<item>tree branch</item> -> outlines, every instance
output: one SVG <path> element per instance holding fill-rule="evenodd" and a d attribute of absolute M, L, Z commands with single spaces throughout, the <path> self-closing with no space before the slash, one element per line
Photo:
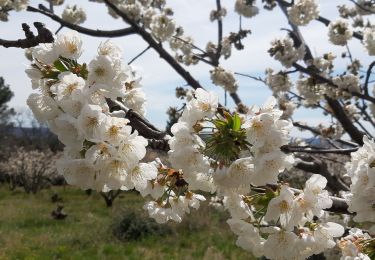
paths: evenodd
<path fill-rule="evenodd" d="M 375 13 L 371 10 L 359 4 L 354 0 L 348 0 L 353 3 L 361 9 L 369 13 L 373 14 Z"/>
<path fill-rule="evenodd" d="M 345 112 L 343 108 L 338 101 L 331 98 L 325 95 L 325 98 L 333 113 L 344 129 L 355 142 L 361 145 L 363 144 L 363 133 L 356 128 L 353 123 L 350 119 Z M 293 65 L 296 69 L 308 74 L 325 83 L 329 84 L 338 88 L 332 81 L 320 75 L 311 69 L 307 69 L 297 63 L 293 63 Z M 290 23 L 293 30 L 294 35 L 297 37 L 301 44 L 304 44 L 307 50 L 307 53 L 304 58 L 305 62 L 308 60 L 313 59 L 309 46 L 305 42 L 301 33 L 298 27 Z M 286 9 L 286 5 L 284 0 L 276 0 L 287 19 L 289 20 L 288 14 Z M 371 97 L 362 95 L 361 93 L 352 93 L 352 95 L 361 96 L 361 98 L 369 100 L 375 103 L 375 99 Z"/>
<path fill-rule="evenodd" d="M 311 69 L 307 68 L 304 67 L 297 63 L 293 63 L 293 67 L 297 69 L 297 70 L 313 77 L 320 82 L 325 83 L 333 87 L 338 88 L 338 86 L 337 85 L 333 83 L 333 81 L 322 76 L 317 73 Z M 371 102 L 374 103 L 375 103 L 375 98 L 368 95 L 369 94 L 364 94 L 357 92 L 350 92 L 351 95 L 358 97 Z"/>
<path fill-rule="evenodd" d="M 358 130 L 354 125 L 350 119 L 345 112 L 343 108 L 338 101 L 327 96 L 325 98 L 328 104 L 331 108 L 332 109 L 335 116 L 340 123 L 344 129 L 354 141 L 360 145 L 363 145 L 363 139 L 364 133 Z"/>
<path fill-rule="evenodd" d="M 141 36 L 160 56 L 163 59 L 188 83 L 192 88 L 196 89 L 200 88 L 204 89 L 202 85 L 186 70 L 163 48 L 161 44 L 156 41 L 145 29 L 141 27 L 123 12 L 117 8 L 115 4 L 114 4 L 108 0 L 104 0 L 107 6 L 109 7 L 127 23 L 131 26 L 135 33 Z M 231 96 L 238 107 L 244 106 L 240 98 L 237 93 L 232 93 Z"/>
<path fill-rule="evenodd" d="M 0 39 L 0 46 L 2 46 L 6 48 L 12 47 L 19 48 L 27 48 L 34 47 L 40 44 L 41 43 L 51 43 L 54 41 L 54 37 L 52 33 L 47 29 L 43 23 L 38 22 L 34 22 L 34 26 L 37 30 L 38 34 L 36 37 L 31 31 L 29 26 L 25 23 L 21 24 L 24 31 L 26 39 L 20 39 L 12 41 L 13 40 L 6 40 Z"/>
<path fill-rule="evenodd" d="M 321 16 L 319 16 L 316 20 L 322 23 L 326 26 L 330 26 L 328 25 L 332 22 L 330 20 Z M 353 37 L 358 39 L 359 40 L 363 40 L 363 35 L 357 32 L 353 32 Z M 283 0 L 278 0 L 276 1 L 280 4 L 279 5 L 285 6 L 283 7 L 288 7 L 290 4 L 287 2 Z"/>
<path fill-rule="evenodd" d="M 372 70 L 375 65 L 375 61 L 373 61 L 369 66 L 367 71 L 366 76 L 364 87 L 364 93 L 365 95 L 369 95 L 368 88 L 369 80 L 372 73 Z"/>
<path fill-rule="evenodd" d="M 128 65 L 132 64 L 133 62 L 145 53 L 151 48 L 151 46 L 147 46 L 147 47 L 132 59 L 128 62 Z"/>
<path fill-rule="evenodd" d="M 220 15 L 218 15 L 217 23 L 218 27 L 218 38 L 216 58 L 216 66 L 218 66 L 220 57 L 221 56 L 222 46 L 223 29 L 223 25 L 222 20 Z M 221 8 L 221 0 L 216 0 L 217 12 L 219 14 L 220 14 Z"/>
<path fill-rule="evenodd" d="M 314 149 L 303 147 L 295 147 L 286 145 L 281 147 L 281 150 L 286 153 L 292 153 L 296 152 L 301 153 L 320 154 L 328 154 L 332 153 L 337 154 L 344 154 L 348 155 L 353 152 L 357 151 L 359 148 L 360 147 L 349 148 L 329 149 L 320 149 L 316 148 Z"/>
<path fill-rule="evenodd" d="M 44 10 L 35 8 L 31 6 L 27 6 L 27 11 L 40 13 L 48 17 L 57 22 L 63 26 L 84 34 L 96 37 L 109 37 L 109 38 L 125 36 L 130 35 L 135 33 L 133 29 L 132 28 L 128 28 L 116 30 L 107 31 L 105 30 L 96 30 L 90 29 L 74 24 L 64 21 L 63 19 L 56 15 L 50 12 L 48 12 Z"/>
<path fill-rule="evenodd" d="M 146 138 L 150 139 L 154 139 L 161 140 L 166 136 L 166 133 L 162 131 L 157 128 L 151 123 L 146 119 L 135 111 L 124 106 L 121 102 L 116 100 L 106 99 L 108 105 L 110 109 L 110 111 L 118 111 L 120 110 L 125 112 L 126 113 L 125 118 L 129 119 L 129 124 L 133 129 L 137 130 L 139 134 Z"/>
<path fill-rule="evenodd" d="M 326 26 L 328 27 L 331 22 L 330 20 L 321 16 L 319 16 L 316 20 L 322 23 Z M 362 34 L 357 32 L 353 32 L 353 37 L 357 39 L 362 41 L 363 40 L 363 36 Z"/>
<path fill-rule="evenodd" d="M 327 184 L 330 189 L 335 193 L 339 193 L 341 191 L 348 191 L 350 190 L 348 186 L 340 180 L 337 176 L 330 173 L 327 166 L 325 162 L 316 160 L 314 162 L 310 162 L 302 161 L 297 163 L 294 167 L 301 170 L 315 174 L 319 174 L 323 176 L 327 179 Z"/>

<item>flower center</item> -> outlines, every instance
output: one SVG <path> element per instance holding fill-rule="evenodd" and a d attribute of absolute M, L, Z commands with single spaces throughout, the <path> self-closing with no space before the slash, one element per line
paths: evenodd
<path fill-rule="evenodd" d="M 86 126 L 90 128 L 93 128 L 98 125 L 98 119 L 95 117 L 87 117 L 87 119 Z"/>
<path fill-rule="evenodd" d="M 114 125 L 110 127 L 109 130 L 109 136 L 112 137 L 112 138 L 117 136 L 119 132 L 119 130 L 120 128 Z"/>
<path fill-rule="evenodd" d="M 72 42 L 68 42 L 67 47 L 69 52 L 72 54 L 76 53 L 78 50 L 78 48 L 76 44 Z"/>
<path fill-rule="evenodd" d="M 280 209 L 281 213 L 285 213 L 289 211 L 290 208 L 288 202 L 284 200 L 282 200 L 279 204 Z"/>
<path fill-rule="evenodd" d="M 99 68 L 96 68 L 95 73 L 98 77 L 103 77 L 105 74 L 105 69 L 101 67 L 97 67 Z"/>

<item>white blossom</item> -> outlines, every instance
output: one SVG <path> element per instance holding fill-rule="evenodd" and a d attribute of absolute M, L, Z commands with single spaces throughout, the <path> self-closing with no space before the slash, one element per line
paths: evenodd
<path fill-rule="evenodd" d="M 270 259 L 287 260 L 292 259 L 296 259 L 299 253 L 295 248 L 296 244 L 297 246 L 298 237 L 292 232 L 280 230 L 269 235 L 267 239 L 264 243 L 264 256 Z"/>
<path fill-rule="evenodd" d="M 156 15 L 152 18 L 153 20 L 150 26 L 152 33 L 156 39 L 157 39 L 162 42 L 167 40 L 170 39 L 175 31 L 175 22 L 163 14 L 159 14 L 161 15 Z"/>
<path fill-rule="evenodd" d="M 210 70 L 211 78 L 213 84 L 218 85 L 222 87 L 230 93 L 233 93 L 237 91 L 238 85 L 238 84 L 232 72 L 224 69 L 220 67 L 215 67 L 214 70 Z"/>
<path fill-rule="evenodd" d="M 79 35 L 76 31 L 69 31 L 68 33 L 64 34 L 59 34 L 57 37 L 54 47 L 57 54 L 65 58 L 72 59 L 78 59 L 82 53 L 82 41 Z"/>
<path fill-rule="evenodd" d="M 108 40 L 104 42 L 101 42 L 98 48 L 98 53 L 99 55 L 103 55 L 111 57 L 113 59 L 120 59 L 122 56 L 122 51 L 120 47 L 112 41 Z"/>
<path fill-rule="evenodd" d="M 298 25 L 306 25 L 311 21 L 319 17 L 319 12 L 318 5 L 315 0 L 298 0 L 294 2 L 294 4 L 289 8 L 288 9 L 288 13 L 289 19 L 293 24 Z"/>
<path fill-rule="evenodd" d="M 249 0 L 251 1 L 245 0 L 236 0 L 235 5 L 235 11 L 239 14 L 245 17 L 250 18 L 258 14 L 259 13 L 259 9 L 255 5 L 256 0 Z"/>
<path fill-rule="evenodd" d="M 294 197 L 294 192 L 290 190 L 288 186 L 282 186 L 279 196 L 275 197 L 269 202 L 266 214 L 264 218 L 267 221 L 272 221 L 276 222 L 279 218 L 281 226 L 291 231 L 296 223 L 291 222 L 294 220 L 292 215 L 294 211 L 295 204 Z"/>
<path fill-rule="evenodd" d="M 365 254 L 361 252 L 361 247 L 360 243 L 364 240 L 368 239 L 372 239 L 368 233 L 363 233 L 362 229 L 355 228 L 353 228 L 349 230 L 349 235 L 348 235 L 344 237 L 338 242 L 338 246 L 340 247 L 342 254 L 342 258 L 341 256 L 340 260 L 370 260 L 370 257 Z"/>
<path fill-rule="evenodd" d="M 56 51 L 53 44 L 49 43 L 43 43 L 45 44 L 40 44 L 37 46 L 33 48 L 32 53 L 33 58 L 45 64 L 51 64 L 55 62 L 58 58 L 59 54 Z"/>
<path fill-rule="evenodd" d="M 86 14 L 83 8 L 79 7 L 76 5 L 67 5 L 64 10 L 61 16 L 63 20 L 73 24 L 80 24 L 85 22 L 86 18 Z"/>
<path fill-rule="evenodd" d="M 110 57 L 108 56 L 103 55 L 99 55 L 89 63 L 88 68 L 88 80 L 89 84 L 96 83 L 110 84 L 114 79 L 116 75 L 116 71 L 114 70 L 113 63 Z"/>
<path fill-rule="evenodd" d="M 48 96 L 41 94 L 31 93 L 33 94 L 30 94 L 27 100 L 27 105 L 29 106 L 37 120 L 41 122 L 46 122 L 47 120 L 51 120 L 56 118 L 61 112 L 58 107 L 54 99 Z"/>
<path fill-rule="evenodd" d="M 375 29 L 371 28 L 366 28 L 363 33 L 363 42 L 365 47 L 367 51 L 370 56 L 374 56 L 375 54 Z"/>
<path fill-rule="evenodd" d="M 292 86 L 292 82 L 287 74 L 281 71 L 277 73 L 273 73 L 273 69 L 267 69 L 266 72 L 266 76 L 267 76 L 266 80 L 266 84 L 269 86 L 273 93 L 277 94 L 281 92 L 286 92 L 290 90 Z"/>
<path fill-rule="evenodd" d="M 142 193 L 146 189 L 148 185 L 147 185 L 149 181 L 155 179 L 157 175 L 157 168 L 151 163 L 140 163 L 140 164 L 136 166 L 132 169 L 127 172 L 127 176 L 125 177 L 124 184 L 125 187 L 130 190 L 134 188 L 138 191 Z"/>
<path fill-rule="evenodd" d="M 103 113 L 101 108 L 100 106 L 87 104 L 82 109 L 81 113 L 78 118 L 77 123 L 79 131 L 83 133 L 85 138 L 86 139 L 94 142 L 96 141 L 100 141 L 102 138 L 101 133 L 102 123 L 103 125 L 106 121 L 107 116 Z"/>
<path fill-rule="evenodd" d="M 79 77 L 74 74 L 70 72 L 64 72 L 58 75 L 58 77 L 59 81 L 55 84 L 51 86 L 51 91 L 56 95 L 56 99 L 59 100 L 68 99 L 79 100 L 81 97 L 83 89 L 85 85 L 85 81 L 83 78 Z"/>
<path fill-rule="evenodd" d="M 332 43 L 336 45 L 344 46 L 346 45 L 348 40 L 352 38 L 353 33 L 349 26 L 348 22 L 342 19 L 337 19 L 339 20 L 333 21 L 331 22 L 328 27 L 329 33 L 328 32 L 329 39 Z"/>
<path fill-rule="evenodd" d="M 281 62 L 281 64 L 287 68 L 291 67 L 293 63 L 304 58 L 305 54 L 305 47 L 303 44 L 297 47 L 294 44 L 293 40 L 289 37 L 285 37 L 285 38 L 273 40 L 271 43 L 271 47 L 268 52 L 277 60 Z"/>
<path fill-rule="evenodd" d="M 242 248 L 247 251 L 251 252 L 255 257 L 261 257 L 264 253 L 264 245 L 265 239 L 260 236 L 259 230 L 252 225 L 242 220 L 236 219 L 228 219 L 227 222 L 232 230 L 238 237 L 237 242 L 236 240 L 236 245 Z"/>

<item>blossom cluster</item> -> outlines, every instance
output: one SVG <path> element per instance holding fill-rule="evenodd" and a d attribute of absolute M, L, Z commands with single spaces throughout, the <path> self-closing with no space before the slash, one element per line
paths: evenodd
<path fill-rule="evenodd" d="M 364 41 L 363 39 L 364 45 L 367 51 L 370 56 L 374 56 L 375 54 L 375 30 L 372 28 L 366 28 L 364 31 Z"/>
<path fill-rule="evenodd" d="M 142 114 L 144 110 L 145 98 L 139 84 L 140 79 L 130 67 L 123 63 L 121 59 L 122 53 L 118 46 L 108 41 L 101 43 L 98 49 L 98 55 L 86 65 L 77 63 L 82 51 L 82 42 L 77 33 L 73 31 L 58 36 L 54 43 L 40 45 L 32 49 L 33 63 L 26 71 L 32 81 L 33 89 L 40 91 L 30 95 L 27 101 L 29 106 L 38 120 L 46 123 L 64 145 L 64 156 L 57 163 L 59 172 L 64 176 L 68 183 L 86 189 L 104 190 L 113 189 L 132 189 L 134 185 L 133 176 L 146 167 L 138 163 L 145 156 L 147 140 L 136 133 L 128 124 L 128 120 L 124 118 L 124 113 L 112 112 L 107 100 L 115 102 L 120 98 L 127 109 L 132 109 Z"/>
<path fill-rule="evenodd" d="M 62 14 L 62 19 L 73 24 L 80 24 L 86 21 L 86 14 L 83 8 L 79 7 L 76 5 L 67 5 L 64 10 Z"/>
<path fill-rule="evenodd" d="M 24 10 L 27 6 L 29 1 L 27 0 L 0 0 L 0 21 L 4 21 L 4 22 L 8 21 L 8 12 L 11 10 L 19 11 Z"/>
<path fill-rule="evenodd" d="M 358 259 L 365 260 L 370 260 L 371 258 L 366 254 L 361 251 L 366 248 L 368 244 L 366 243 L 374 243 L 374 239 L 367 233 L 358 228 L 353 228 L 349 230 L 349 235 L 346 236 L 341 239 L 338 243 L 339 249 L 340 247 L 342 254 L 342 258 L 341 256 L 340 260 L 354 260 Z"/>
<path fill-rule="evenodd" d="M 374 207 L 375 201 L 375 164 L 375 144 L 373 140 L 370 140 L 364 135 L 364 145 L 357 151 L 351 154 L 351 161 L 346 165 L 347 173 L 351 180 L 350 193 L 347 197 L 349 206 L 349 211 L 357 213 L 353 219 L 357 222 L 370 222 L 373 226 L 375 223 L 375 211 Z"/>
<path fill-rule="evenodd" d="M 339 20 L 333 21 L 331 22 L 328 27 L 329 32 L 328 33 L 329 40 L 334 44 L 336 45 L 345 46 L 350 39 L 352 38 L 353 34 L 353 32 L 349 26 L 348 22 L 347 21 L 342 19 L 337 19 Z"/>
<path fill-rule="evenodd" d="M 294 2 L 294 4 L 289 8 L 288 9 L 288 13 L 289 19 L 293 24 L 298 25 L 306 25 L 319 16 L 319 12 L 318 5 L 316 1 L 317 0 L 298 0 Z"/>
<path fill-rule="evenodd" d="M 255 219 L 245 220 L 233 218 L 227 221 L 233 232 L 238 235 L 237 245 L 259 257 L 263 255 L 270 259 L 305 259 L 314 254 L 318 254 L 329 248 L 333 248 L 335 244 L 334 238 L 342 236 L 344 232 L 344 228 L 340 225 L 332 222 L 323 223 L 314 223 L 314 217 L 321 217 L 324 211 L 323 210 L 332 206 L 332 202 L 325 188 L 327 181 L 325 178 L 319 175 L 313 175 L 306 183 L 305 190 L 297 192 L 286 185 L 282 186 L 277 195 L 269 201 L 266 212 L 263 219 L 257 220 L 255 215 L 251 216 Z M 260 224 L 265 225 L 268 223 L 268 227 L 259 227 Z M 280 222 L 280 227 L 274 225 Z"/>
<path fill-rule="evenodd" d="M 256 5 L 256 0 L 236 0 L 235 5 L 235 10 L 238 14 L 243 16 L 247 18 L 250 18 L 257 15 L 259 12 L 258 6 L 257 8 Z"/>
<path fill-rule="evenodd" d="M 276 39 L 271 42 L 271 47 L 268 52 L 269 52 L 272 57 L 280 62 L 284 67 L 289 68 L 291 67 L 293 63 L 304 58 L 305 54 L 305 47 L 303 44 L 297 47 L 296 47 L 294 42 L 293 39 L 288 36 L 287 37 L 280 39 Z"/>
<path fill-rule="evenodd" d="M 236 92 L 238 87 L 238 83 L 236 81 L 232 72 L 224 69 L 220 67 L 215 67 L 214 69 L 210 71 L 211 77 L 212 82 L 216 85 L 223 87 L 224 89 L 230 93 L 232 93 Z"/>
<path fill-rule="evenodd" d="M 288 75 L 288 74 L 285 73 L 281 71 L 276 73 L 271 69 L 267 69 L 266 72 L 266 76 L 267 76 L 266 80 L 266 84 L 269 86 L 273 93 L 277 95 L 281 92 L 286 92 L 290 90 L 293 84 L 292 83 Z"/>
<path fill-rule="evenodd" d="M 332 207 L 332 201 L 325 189 L 328 180 L 319 175 L 313 175 L 306 183 L 304 191 L 296 191 L 285 185 L 273 192 L 259 193 L 254 194 L 251 190 L 251 185 L 264 186 L 277 182 L 277 175 L 286 168 L 293 164 L 293 158 L 282 153 L 279 148 L 287 141 L 290 122 L 280 119 L 281 111 L 274 109 L 275 100 L 271 100 L 261 108 L 253 108 L 246 117 L 241 119 L 243 124 L 237 130 L 242 129 L 245 133 L 245 144 L 251 144 L 242 146 L 241 139 L 237 136 L 241 151 L 230 161 L 221 160 L 221 150 L 219 145 L 215 146 L 215 136 L 221 134 L 223 123 L 236 121 L 236 116 L 231 117 L 227 116 L 228 121 L 212 119 L 220 116 L 215 113 L 217 106 L 217 96 L 199 89 L 194 93 L 195 97 L 190 100 L 179 121 L 172 128 L 173 136 L 170 141 L 169 159 L 173 167 L 181 170 L 184 179 L 189 185 L 189 189 L 198 189 L 216 193 L 223 198 L 222 206 L 230 212 L 232 218 L 227 221 L 234 233 L 238 235 L 237 245 L 252 252 L 256 256 L 263 255 L 271 259 L 302 259 L 335 246 L 334 237 L 340 237 L 344 232 L 344 228 L 340 225 L 333 223 L 314 223 L 314 217 L 321 217 L 326 209 Z M 215 130 L 204 137 L 202 129 L 209 128 L 210 123 L 214 125 Z M 268 201 L 259 208 L 261 201 L 266 201 L 263 197 L 269 197 Z M 231 150 L 230 145 L 226 144 L 226 152 Z M 267 248 L 274 248 L 277 250 L 264 250 Z M 262 228 L 261 225 L 268 225 L 268 228 Z M 235 135 L 233 127 L 231 135 Z M 214 204 L 219 205 L 216 198 Z"/>

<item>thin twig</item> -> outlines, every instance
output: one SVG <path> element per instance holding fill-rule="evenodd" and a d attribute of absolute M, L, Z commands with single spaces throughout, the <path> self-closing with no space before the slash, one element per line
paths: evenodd
<path fill-rule="evenodd" d="M 233 73 L 236 75 L 242 76 L 253 79 L 254 80 L 259 81 L 265 84 L 266 85 L 267 85 L 266 82 L 266 80 L 261 78 L 260 76 L 256 77 L 251 75 L 235 72 Z"/>
<path fill-rule="evenodd" d="M 145 53 L 152 47 L 150 45 L 148 46 L 141 52 L 128 62 L 128 65 L 132 64 L 133 62 Z"/>
<path fill-rule="evenodd" d="M 375 65 L 375 61 L 373 61 L 369 66 L 367 71 L 366 76 L 364 87 L 364 93 L 365 95 L 369 95 L 368 86 L 369 82 L 372 72 L 372 70 Z"/>

